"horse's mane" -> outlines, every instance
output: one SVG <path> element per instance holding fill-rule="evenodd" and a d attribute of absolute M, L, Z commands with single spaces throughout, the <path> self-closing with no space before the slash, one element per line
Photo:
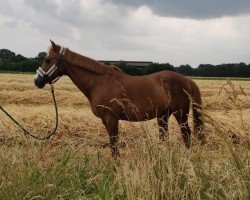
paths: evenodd
<path fill-rule="evenodd" d="M 79 54 L 74 52 L 68 49 L 67 56 L 66 60 L 70 63 L 74 65 L 92 72 L 99 74 L 109 73 L 113 73 L 115 71 L 121 71 L 118 67 L 114 66 L 108 66 L 95 60 Z"/>

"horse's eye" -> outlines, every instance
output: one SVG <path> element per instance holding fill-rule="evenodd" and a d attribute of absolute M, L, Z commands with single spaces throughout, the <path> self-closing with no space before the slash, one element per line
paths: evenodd
<path fill-rule="evenodd" d="M 49 59 L 45 59 L 45 63 L 49 63 L 50 60 Z"/>

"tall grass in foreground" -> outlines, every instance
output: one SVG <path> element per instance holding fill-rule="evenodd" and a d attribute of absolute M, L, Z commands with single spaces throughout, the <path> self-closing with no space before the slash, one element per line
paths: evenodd
<path fill-rule="evenodd" d="M 122 164 L 120 173 L 122 177 L 122 182 L 127 199 L 134 199 L 250 199 L 250 145 L 249 141 L 250 127 L 244 116 L 242 104 L 237 98 L 240 93 L 244 93 L 243 88 L 238 89 L 229 81 L 220 89 L 224 91 L 224 102 L 227 102 L 229 109 L 233 109 L 236 113 L 232 116 L 240 120 L 233 125 L 225 121 L 219 119 L 215 116 L 205 112 L 204 117 L 207 126 L 204 132 L 210 132 L 210 137 L 208 134 L 208 143 L 202 147 L 193 137 L 193 147 L 189 150 L 182 145 L 174 142 L 159 143 L 157 136 L 157 130 L 151 127 L 142 125 L 142 129 L 144 133 L 145 139 L 136 144 L 134 153 L 129 153 L 129 157 L 128 161 Z"/>
<path fill-rule="evenodd" d="M 88 154 L 84 154 L 80 157 L 75 158 L 75 151 L 66 147 L 59 157 L 58 155 L 57 161 L 46 166 L 39 165 L 36 158 L 27 161 L 24 156 L 15 149 L 15 156 L 11 157 L 9 155 L 1 156 L 1 161 L 0 172 L 1 176 L 0 183 L 0 199 L 76 199 L 80 197 L 87 199 L 118 199 L 122 198 L 122 194 L 120 194 L 118 188 L 115 187 L 114 180 L 113 165 L 106 164 L 99 154 L 92 155 Z"/>
<path fill-rule="evenodd" d="M 53 156 L 40 152 L 44 145 L 53 145 L 20 140 L 13 143 L 11 147 L 2 145 L 0 153 L 0 199 L 128 199 L 132 200 L 137 199 L 241 199 L 250 199 L 250 149 L 249 136 L 250 130 L 242 108 L 243 104 L 237 99 L 237 95 L 240 91 L 228 83 L 223 98 L 227 108 L 225 116 L 229 109 L 233 109 L 234 113 L 235 125 L 209 112 L 204 113 L 206 125 L 205 132 L 208 138 L 206 144 L 201 146 L 196 139 L 192 137 L 193 145 L 191 149 L 186 149 L 183 143 L 177 139 L 159 142 L 157 127 L 149 123 L 139 123 L 144 136 L 133 142 L 128 143 L 126 147 L 121 150 L 121 158 L 115 161 L 110 156 L 105 154 L 102 149 L 91 151 L 87 143 L 75 147 L 68 143 L 62 144 Z M 179 131 L 177 127 L 170 131 L 170 135 L 179 135 Z M 23 152 L 23 146 L 28 146 Z"/>
<path fill-rule="evenodd" d="M 178 144 L 171 143 L 165 144 L 160 144 L 153 135 L 149 135 L 153 137 L 149 137 L 135 144 L 131 150 L 125 150 L 124 158 L 114 161 L 98 152 L 79 154 L 69 147 L 64 147 L 63 152 L 58 155 L 53 162 L 43 164 L 39 163 L 37 152 L 31 151 L 31 158 L 27 159 L 23 154 L 19 152 L 18 148 L 13 148 L 13 153 L 0 156 L 0 199 L 113 199 L 224 199 L 248 199 L 249 195 L 249 157 L 247 157 L 247 148 L 243 149 L 238 153 L 234 150 L 235 157 L 221 145 L 227 145 L 219 142 L 213 147 L 204 147 L 196 145 L 190 151 Z M 237 164 L 240 159 L 240 165 Z"/>
<path fill-rule="evenodd" d="M 122 168 L 126 194 L 129 199 L 248 199 L 250 194 L 249 187 L 249 160 L 247 148 L 237 154 L 234 149 L 226 150 L 224 146 L 228 145 L 222 141 L 217 143 L 218 147 L 208 147 L 196 146 L 189 150 L 175 144 L 170 144 L 167 146 L 160 146 L 153 142 L 147 139 L 138 146 L 138 151 Z M 223 145 L 222 147 L 218 145 Z"/>

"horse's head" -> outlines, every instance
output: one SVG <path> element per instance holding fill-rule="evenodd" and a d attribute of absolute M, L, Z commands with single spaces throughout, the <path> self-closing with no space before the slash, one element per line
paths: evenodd
<path fill-rule="evenodd" d="M 37 70 L 37 73 L 34 80 L 35 86 L 39 88 L 43 88 L 47 83 L 51 83 L 50 84 L 55 80 L 64 74 L 63 71 L 62 66 L 65 55 L 67 49 L 64 48 L 56 44 L 52 41 L 50 39 L 51 43 L 51 48 L 50 48 L 47 56 L 41 67 L 40 66 Z"/>

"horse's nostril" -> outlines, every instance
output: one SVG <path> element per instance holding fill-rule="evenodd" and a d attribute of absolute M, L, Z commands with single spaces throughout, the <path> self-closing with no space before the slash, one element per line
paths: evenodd
<path fill-rule="evenodd" d="M 43 88 L 45 85 L 45 83 L 43 79 L 40 78 L 42 77 L 38 77 L 34 79 L 34 85 L 38 88 Z"/>
<path fill-rule="evenodd" d="M 37 79 L 34 79 L 34 83 L 37 87 L 38 82 Z"/>

